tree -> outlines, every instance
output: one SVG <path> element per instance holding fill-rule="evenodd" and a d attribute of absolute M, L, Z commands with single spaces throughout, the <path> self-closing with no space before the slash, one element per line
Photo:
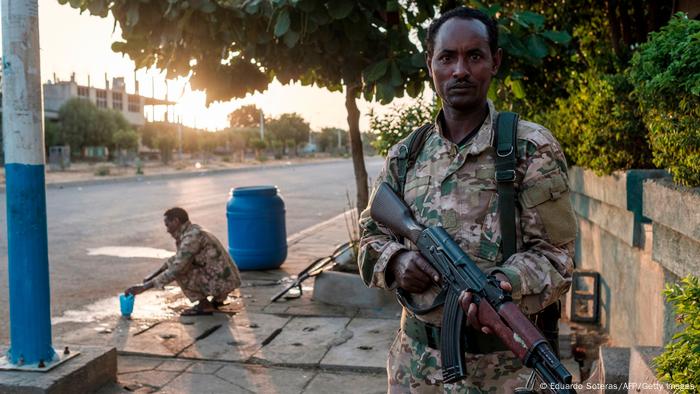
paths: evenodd
<path fill-rule="evenodd" d="M 175 148 L 176 142 L 175 136 L 171 132 L 166 132 L 158 136 L 157 140 L 157 145 L 161 155 L 161 160 L 163 164 L 167 164 L 171 161 L 173 149 Z"/>
<path fill-rule="evenodd" d="M 334 91 L 345 90 L 350 135 L 358 196 L 357 207 L 363 210 L 368 200 L 367 177 L 363 159 L 356 99 L 363 93 L 366 99 L 376 99 L 385 104 L 405 93 L 415 96 L 422 90 L 426 74 L 423 57 L 409 37 L 410 26 L 434 14 L 433 1 L 421 0 L 407 10 L 395 0 L 385 2 L 340 0 L 329 2 L 322 0 L 282 1 L 195 1 L 174 0 L 167 2 L 135 2 L 123 0 L 71 0 L 70 5 L 104 17 L 110 10 L 121 28 L 124 41 L 113 44 L 113 50 L 126 54 L 135 61 L 137 68 L 154 66 L 167 71 L 168 78 L 191 75 L 190 81 L 194 89 L 206 89 L 208 101 L 232 99 L 256 90 L 263 91 L 274 77 L 284 84 L 296 79 L 306 85 L 316 84 Z"/>
<path fill-rule="evenodd" d="M 293 146 L 295 150 L 295 155 L 298 155 L 298 145 L 307 141 L 308 141 L 310 130 L 309 123 L 305 121 L 303 117 L 296 113 L 281 114 L 278 118 L 268 120 L 267 125 L 268 135 L 273 139 L 281 141 L 286 150 L 287 145 Z"/>
<path fill-rule="evenodd" d="M 130 129 L 122 129 L 114 133 L 113 138 L 113 143 L 116 150 L 129 150 L 133 151 L 138 149 L 138 134 L 134 130 Z"/>
<path fill-rule="evenodd" d="M 325 152 L 333 152 L 339 150 L 344 147 L 347 147 L 348 134 L 346 130 L 341 129 L 337 128 L 327 128 L 322 129 L 320 133 L 318 133 L 317 142 L 320 151 Z"/>
<path fill-rule="evenodd" d="M 232 128 L 260 127 L 260 117 L 261 111 L 254 105 L 246 105 L 239 108 L 231 112 L 228 116 L 229 123 Z"/>
<path fill-rule="evenodd" d="M 455 1 L 415 0 L 408 6 L 401 0 L 378 1 L 374 0 L 273 0 L 222 1 L 204 0 L 136 1 L 118 0 L 70 0 L 70 5 L 103 17 L 111 12 L 122 31 L 122 41 L 113 44 L 112 49 L 125 54 L 135 61 L 137 68 L 154 66 L 167 71 L 167 77 L 189 76 L 192 88 L 206 90 L 208 101 L 227 100 L 255 91 L 264 91 L 274 77 L 284 84 L 297 80 L 306 85 L 316 85 L 334 91 L 344 91 L 357 193 L 357 209 L 362 210 L 368 203 L 368 187 L 359 124 L 360 113 L 356 101 L 360 96 L 386 104 L 406 94 L 414 98 L 423 90 L 427 76 L 424 55 L 411 38 L 413 34 L 422 42 L 425 36 L 425 22 L 433 17 L 440 6 Z M 539 58 L 548 55 L 548 43 L 535 38 Z M 64 4 L 69 0 L 58 0 Z"/>
<path fill-rule="evenodd" d="M 98 129 L 100 114 L 99 110 L 94 104 L 89 101 L 84 99 L 75 98 L 67 101 L 59 110 L 59 118 L 61 123 L 58 141 L 59 144 L 66 144 L 70 146 L 72 155 L 79 155 L 83 147 L 87 146 L 96 141 L 90 136 L 94 131 Z"/>

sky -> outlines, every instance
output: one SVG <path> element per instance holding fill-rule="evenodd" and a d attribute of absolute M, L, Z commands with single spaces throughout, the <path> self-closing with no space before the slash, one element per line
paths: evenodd
<path fill-rule="evenodd" d="M 105 78 L 111 82 L 113 77 L 124 77 L 128 92 L 133 92 L 135 79 L 139 81 L 141 95 L 166 98 L 166 82 L 163 74 L 154 69 L 134 71 L 134 64 L 128 57 L 112 52 L 111 47 L 112 42 L 120 40 L 121 34 L 112 17 L 99 18 L 72 8 L 68 5 L 60 5 L 57 0 L 39 0 L 39 18 L 42 79 L 44 83 L 55 78 L 59 80 L 69 80 L 73 72 L 79 84 L 87 85 L 89 80 L 91 86 L 105 87 Z M 235 101 L 213 103 L 206 109 L 204 93 L 190 90 L 186 80 L 180 79 L 167 82 L 168 99 L 179 103 L 171 109 L 171 121 L 178 117 L 188 126 L 215 130 L 227 127 L 227 114 L 243 105 L 254 104 L 263 110 L 266 116 L 278 116 L 283 113 L 298 112 L 310 123 L 312 130 L 319 130 L 324 127 L 336 127 L 347 129 L 344 95 L 313 87 L 304 87 L 299 84 L 284 87 L 275 80 L 264 93 L 257 93 Z M 360 127 L 363 131 L 368 129 L 369 119 L 367 115 L 371 107 L 380 114 L 411 100 L 399 99 L 385 107 L 359 99 L 358 106 L 361 112 Z M 148 106 L 146 112 L 147 119 L 163 120 L 164 108 L 152 114 Z"/>

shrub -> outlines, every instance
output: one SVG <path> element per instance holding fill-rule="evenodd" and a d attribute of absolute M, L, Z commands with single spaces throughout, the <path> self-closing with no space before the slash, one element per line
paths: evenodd
<path fill-rule="evenodd" d="M 546 116 L 547 124 L 560 142 L 570 164 L 576 164 L 593 170 L 600 175 L 632 168 L 653 168 L 650 148 L 647 139 L 647 131 L 637 111 L 638 104 L 630 95 L 633 88 L 624 75 L 617 74 L 607 75 L 600 75 L 590 71 L 573 79 L 568 89 L 570 97 L 557 100 L 557 108 Z"/>
<path fill-rule="evenodd" d="M 431 107 L 421 101 L 418 101 L 414 104 L 401 107 L 394 107 L 391 112 L 381 115 L 377 115 L 372 112 L 370 114 L 370 128 L 371 132 L 376 134 L 377 138 L 372 142 L 372 146 L 376 149 L 379 154 L 385 156 L 390 148 L 404 138 L 414 130 L 419 127 L 427 123 L 432 123 L 437 112 L 437 108 L 435 105 Z"/>
<path fill-rule="evenodd" d="M 654 359 L 657 369 L 657 375 L 662 381 L 683 386 L 694 385 L 695 388 L 700 387 L 700 283 L 697 277 L 688 276 L 679 283 L 672 285 L 667 285 L 664 294 L 668 302 L 672 303 L 679 320 L 684 324 L 684 330 L 675 335 L 672 342 L 666 345 L 664 353 Z M 689 393 L 697 391 L 693 390 L 677 390 L 678 393 Z"/>
<path fill-rule="evenodd" d="M 629 72 L 630 79 L 635 85 L 634 93 L 638 98 L 645 122 L 650 132 L 650 140 L 655 164 L 668 169 L 673 176 L 675 182 L 690 187 L 700 186 L 700 21 L 690 20 L 684 14 L 677 14 L 669 24 L 656 33 L 652 33 L 649 41 L 641 46 L 638 52 L 634 55 Z"/>
<path fill-rule="evenodd" d="M 105 176 L 110 175 L 110 169 L 108 166 L 102 165 L 97 167 L 94 173 L 97 176 Z"/>

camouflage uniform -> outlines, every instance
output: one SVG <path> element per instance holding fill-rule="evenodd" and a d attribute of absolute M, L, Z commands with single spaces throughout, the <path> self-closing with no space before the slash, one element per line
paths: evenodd
<path fill-rule="evenodd" d="M 404 198 L 418 222 L 426 226 L 441 225 L 485 273 L 501 272 L 507 276 L 513 287 L 513 297 L 526 315 L 536 313 L 559 298 L 570 286 L 573 263 L 572 257 L 576 230 L 575 218 L 570 203 L 566 161 L 559 144 L 547 129 L 537 124 L 521 120 L 518 125 L 517 138 L 516 193 L 516 227 L 517 253 L 501 264 L 502 253 L 493 143 L 494 137 L 493 123 L 497 114 L 492 102 L 488 100 L 489 114 L 480 128 L 468 142 L 461 147 L 442 136 L 440 114 L 413 166 L 406 175 Z M 439 350 L 429 348 L 400 333 L 390 353 L 388 370 L 391 392 L 429 392 L 442 391 Z M 388 261 L 399 251 L 416 248 L 408 242 L 400 243 L 383 227 L 371 219 L 368 208 L 360 217 L 361 235 L 359 262 L 363 279 L 367 285 L 394 290 L 396 283 L 386 283 L 385 271 Z M 477 371 L 468 366 L 470 375 L 461 383 L 444 389 L 448 391 L 468 392 L 472 389 L 485 390 L 500 386 L 488 380 L 498 375 L 500 383 L 522 374 L 518 360 L 506 360 L 504 354 L 491 353 L 487 355 L 467 355 L 467 361 L 477 358 L 499 371 Z M 375 184 L 385 181 L 397 190 L 397 157 L 403 141 L 390 149 L 385 165 Z M 431 305 L 440 288 L 434 286 L 423 293 L 412 295 L 412 302 L 420 308 Z M 442 307 L 416 318 L 436 326 L 441 326 Z"/>
<path fill-rule="evenodd" d="M 155 287 L 161 288 L 175 279 L 185 295 L 193 302 L 202 300 L 209 296 L 213 296 L 216 301 L 224 301 L 228 294 L 240 286 L 240 275 L 237 267 L 228 253 L 217 238 L 200 227 L 201 226 L 186 221 L 174 236 L 176 243 L 177 250 L 176 254 L 168 259 L 162 267 L 166 269 L 152 280 Z"/>

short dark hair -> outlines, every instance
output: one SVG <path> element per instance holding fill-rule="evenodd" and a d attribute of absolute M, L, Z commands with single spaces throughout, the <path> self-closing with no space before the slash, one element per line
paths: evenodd
<path fill-rule="evenodd" d="M 441 26 L 447 21 L 452 18 L 467 19 L 474 19 L 480 21 L 486 26 L 489 38 L 489 45 L 492 54 L 495 54 L 498 48 L 498 29 L 497 22 L 492 18 L 480 11 L 469 7 L 457 7 L 443 14 L 438 18 L 433 20 L 429 26 L 426 38 L 426 50 L 429 56 L 431 56 L 434 48 L 435 40 Z"/>
<path fill-rule="evenodd" d="M 170 221 L 176 218 L 179 219 L 180 223 L 184 223 L 188 221 L 189 221 L 188 213 L 182 208 L 178 207 L 174 207 L 169 209 L 164 213 L 165 218 Z"/>

